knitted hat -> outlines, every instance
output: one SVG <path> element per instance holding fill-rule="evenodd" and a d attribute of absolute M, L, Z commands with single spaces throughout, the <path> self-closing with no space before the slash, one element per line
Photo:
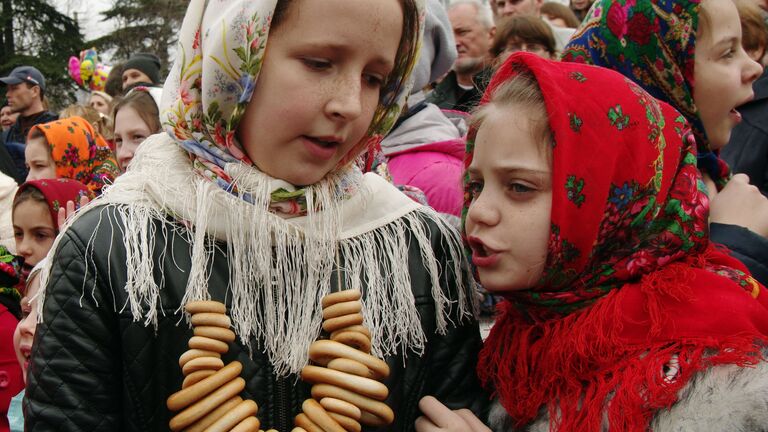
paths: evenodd
<path fill-rule="evenodd" d="M 427 85 L 437 80 L 451 69 L 457 57 L 457 53 L 451 24 L 444 7 L 440 0 L 426 0 L 426 14 L 424 35 L 419 58 L 413 72 L 414 82 L 411 94 L 420 92 Z"/>
<path fill-rule="evenodd" d="M 149 53 L 137 53 L 132 56 L 125 64 L 122 71 L 126 71 L 130 69 L 135 69 L 140 71 L 147 75 L 151 80 L 153 84 L 161 84 L 161 78 L 160 73 L 161 65 L 160 60 L 156 55 Z"/>

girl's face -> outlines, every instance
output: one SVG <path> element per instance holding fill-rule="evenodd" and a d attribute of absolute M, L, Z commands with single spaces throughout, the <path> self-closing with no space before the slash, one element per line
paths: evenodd
<path fill-rule="evenodd" d="M 476 135 L 474 157 L 468 170 L 472 199 L 466 219 L 466 233 L 473 253 L 472 260 L 477 268 L 482 285 L 488 290 L 497 292 L 523 290 L 530 287 L 540 280 L 545 265 L 550 234 L 550 219 L 552 199 L 551 168 L 547 149 L 548 143 L 542 143 L 533 132 L 530 112 L 523 107 L 515 106 L 491 106 Z"/>
<path fill-rule="evenodd" d="M 56 168 L 46 141 L 42 136 L 28 141 L 25 147 L 25 164 L 30 172 L 25 180 L 56 179 Z"/>
<path fill-rule="evenodd" d="M 37 300 L 35 297 L 39 290 L 40 282 L 39 273 L 36 273 L 34 278 L 27 284 L 27 294 L 21 299 L 22 317 L 14 332 L 13 341 L 17 359 L 22 368 L 24 382 L 27 383 L 27 371 L 30 359 L 31 350 L 37 323 Z"/>
<path fill-rule="evenodd" d="M 265 60 L 253 95 L 238 129 L 238 137 L 249 157 L 259 169 L 271 176 L 296 185 L 309 185 L 317 182 L 333 169 L 364 136 L 370 125 L 378 103 L 383 84 L 393 68 L 403 28 L 403 12 L 399 0 L 326 0 L 321 2 L 310 0 L 295 0 L 288 10 L 284 20 L 270 35 Z"/>
<path fill-rule="evenodd" d="M 106 115 L 110 115 L 109 110 L 110 110 L 108 102 L 104 98 L 97 94 L 93 94 L 90 98 L 89 103 L 90 106 L 100 113 Z"/>
<path fill-rule="evenodd" d="M 741 44 L 741 27 L 738 12 L 731 0 L 704 0 L 701 6 L 702 14 L 706 13 L 707 21 L 700 17 L 700 28 L 696 43 L 694 74 L 694 100 L 712 149 L 719 149 L 728 143 L 732 129 L 741 121 L 741 116 L 735 109 L 753 98 L 752 83 L 762 74 L 762 66 L 748 57 Z"/>
<path fill-rule="evenodd" d="M 119 109 L 115 116 L 114 129 L 115 154 L 120 170 L 125 171 L 129 163 L 132 159 L 138 146 L 148 137 L 153 133 L 135 109 L 129 106 L 126 106 Z"/>
<path fill-rule="evenodd" d="M 24 279 L 34 266 L 46 256 L 52 246 L 57 233 L 48 205 L 33 199 L 28 199 L 18 204 L 14 209 L 12 217 L 17 253 L 24 258 L 23 272 Z"/>

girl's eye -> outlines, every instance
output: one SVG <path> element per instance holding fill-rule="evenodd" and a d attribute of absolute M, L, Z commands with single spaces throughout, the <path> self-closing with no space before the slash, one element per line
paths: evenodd
<path fill-rule="evenodd" d="M 510 183 L 508 186 L 509 190 L 513 193 L 521 194 L 526 193 L 528 193 L 534 191 L 534 189 L 524 184 L 520 183 Z"/>
<path fill-rule="evenodd" d="M 481 181 L 475 180 L 470 180 L 467 186 L 467 188 L 471 198 L 474 200 L 475 199 L 479 196 L 482 191 L 483 187 L 483 183 Z"/>
<path fill-rule="evenodd" d="M 14 232 L 14 238 L 17 240 L 23 239 L 23 233 L 18 231 L 16 232 Z"/>
<path fill-rule="evenodd" d="M 376 87 L 381 87 L 384 83 L 385 79 L 383 76 L 374 74 L 365 74 L 364 76 L 364 80 L 370 85 Z"/>
<path fill-rule="evenodd" d="M 36 239 L 41 240 L 46 240 L 50 238 L 51 236 L 49 233 L 41 232 L 35 234 Z"/>
<path fill-rule="evenodd" d="M 725 58 L 733 58 L 735 55 L 735 50 L 732 48 L 731 48 L 722 56 Z"/>
<path fill-rule="evenodd" d="M 312 58 L 303 58 L 302 60 L 305 65 L 311 69 L 320 71 L 328 69 L 331 65 L 330 62 L 322 59 Z"/>
<path fill-rule="evenodd" d="M 135 142 L 139 142 L 143 141 L 146 137 L 147 136 L 139 135 L 134 135 L 133 137 L 133 141 Z"/>

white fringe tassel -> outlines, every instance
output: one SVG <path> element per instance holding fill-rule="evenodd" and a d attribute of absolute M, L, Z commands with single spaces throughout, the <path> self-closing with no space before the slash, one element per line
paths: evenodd
<path fill-rule="evenodd" d="M 305 226 L 301 227 L 268 211 L 272 184 L 269 177 L 244 167 L 228 167 L 239 189 L 248 192 L 255 201 L 252 205 L 235 196 L 225 193 L 210 181 L 189 175 L 182 179 L 168 173 L 168 154 L 154 156 L 164 164 L 162 179 L 149 179 L 150 168 L 129 172 L 85 211 L 104 211 L 114 208 L 122 226 L 122 246 L 126 252 L 127 282 L 124 288 L 128 295 L 127 304 L 117 306 L 122 310 L 129 308 L 134 320 L 157 327 L 161 303 L 160 292 L 165 284 L 165 268 L 155 269 L 153 256 L 160 240 L 163 252 L 172 250 L 169 241 L 177 232 L 191 245 L 191 267 L 182 306 L 190 301 L 209 299 L 208 281 L 217 238 L 225 241 L 229 268 L 229 285 L 226 291 L 231 298 L 229 313 L 241 342 L 250 350 L 252 340 L 260 341 L 279 377 L 298 372 L 306 365 L 308 347 L 319 335 L 322 322 L 321 298 L 331 291 L 331 275 L 337 268 L 337 251 L 341 256 L 344 288 L 364 288 L 364 316 L 373 336 L 372 351 L 379 356 L 411 352 L 422 355 L 426 340 L 411 288 L 410 270 L 420 271 L 419 265 L 408 261 L 409 238 L 417 243 L 423 265 L 432 285 L 438 332 L 444 333 L 451 322 L 450 315 L 463 319 L 474 315 L 473 281 L 462 265 L 462 245 L 455 230 L 430 209 L 420 207 L 385 225 L 348 239 L 341 239 L 341 209 L 343 201 L 338 187 L 341 177 L 332 175 L 306 190 L 308 213 Z M 449 301 L 444 284 L 445 273 L 458 284 L 457 305 Z M 431 245 L 428 221 L 438 228 L 445 245 Z M 440 268 L 433 247 L 445 249 L 448 268 Z M 194 228 L 184 229 L 166 221 L 168 216 L 192 222 Z M 95 251 L 94 234 L 89 241 L 86 252 L 87 262 Z M 146 150 L 141 161 L 151 168 L 153 159 Z M 42 271 L 43 286 L 47 283 L 48 271 Z M 174 257 L 163 255 L 158 260 L 165 263 Z M 169 151 L 156 145 L 155 154 Z M 158 220 L 162 223 L 161 233 L 156 228 Z M 42 297 L 37 304 L 42 308 Z"/>

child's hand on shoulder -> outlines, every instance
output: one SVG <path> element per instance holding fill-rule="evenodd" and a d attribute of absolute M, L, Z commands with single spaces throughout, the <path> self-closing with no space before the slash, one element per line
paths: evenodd
<path fill-rule="evenodd" d="M 710 218 L 711 222 L 735 225 L 746 228 L 764 237 L 768 237 L 768 201 L 755 186 L 749 184 L 749 177 L 744 174 L 736 174 L 721 191 L 711 198 L 710 209 Z"/>
<path fill-rule="evenodd" d="M 492 431 L 486 426 L 468 409 L 452 410 L 444 405 L 432 396 L 425 396 L 419 403 L 419 407 L 424 416 L 418 418 L 415 423 L 415 428 L 417 432 L 490 432 Z"/>

